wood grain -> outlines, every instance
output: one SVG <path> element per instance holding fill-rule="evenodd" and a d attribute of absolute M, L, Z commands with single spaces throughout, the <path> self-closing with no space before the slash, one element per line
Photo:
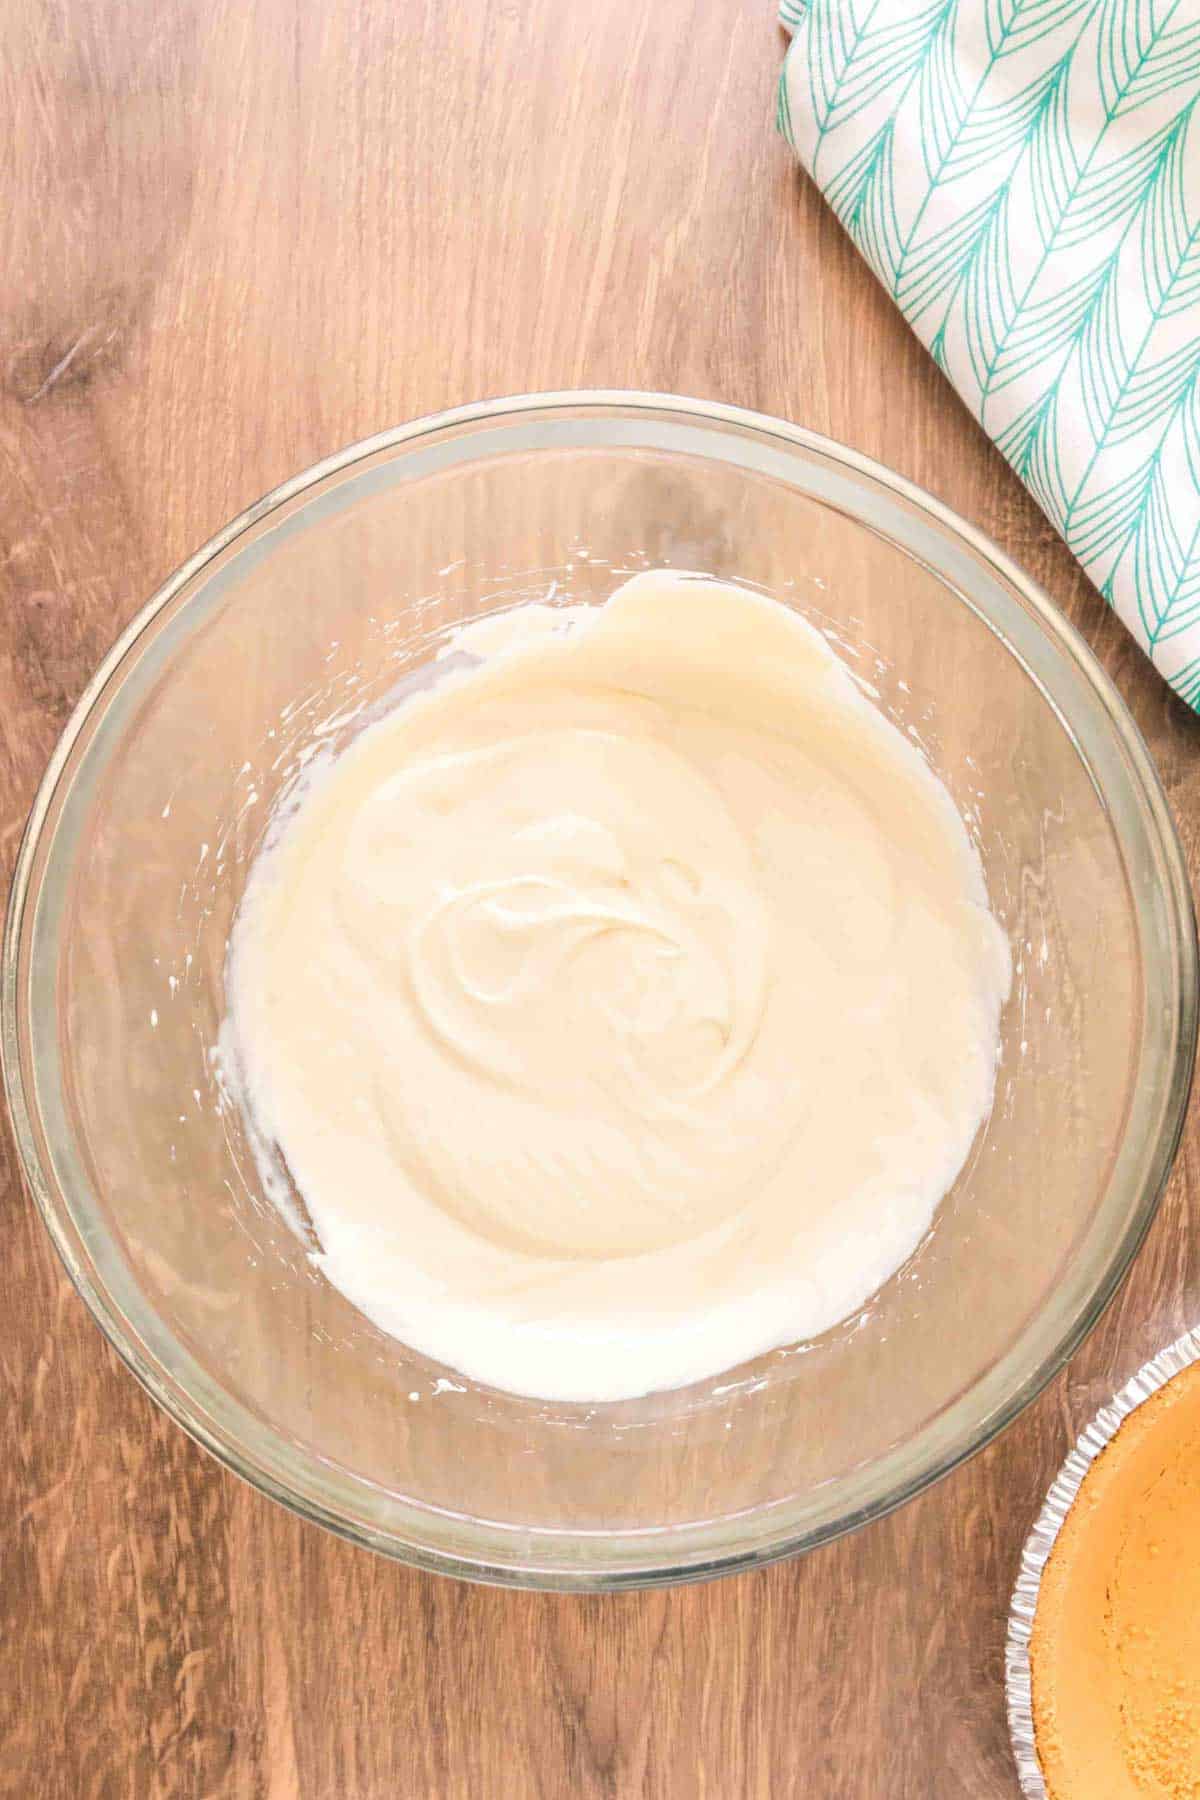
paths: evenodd
<path fill-rule="evenodd" d="M 155 583 L 248 500 L 339 445 L 412 415 L 497 392 L 582 384 L 674 389 L 778 412 L 858 446 L 935 491 L 1031 569 L 1088 637 L 1128 699 L 1166 780 L 1195 870 L 1200 864 L 1200 725 L 1153 675 L 872 281 L 770 127 L 781 39 L 762 0 L 321 0 L 9 0 L 0 18 L 0 843 L 7 875 L 26 809 L 57 731 L 101 651 Z M 1122 1295 L 1071 1368 L 994 1448 L 903 1512 L 806 1560 L 706 1587 L 632 1597 L 577 1599 L 476 1590 L 408 1573 L 308 1528 L 229 1477 L 160 1416 L 108 1351 L 58 1265 L 3 1147 L 0 1282 L 0 1794 L 55 1799 L 378 1800 L 397 1796 L 688 1797 L 1012 1796 L 1001 1693 L 1003 1620 L 1021 1538 L 1068 1441 L 1119 1380 L 1196 1317 L 1200 1274 L 1195 1212 L 1200 1141 L 1193 1126 L 1158 1221 Z"/>

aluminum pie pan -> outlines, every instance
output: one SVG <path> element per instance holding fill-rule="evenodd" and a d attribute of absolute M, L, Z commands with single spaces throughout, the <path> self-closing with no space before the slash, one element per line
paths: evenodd
<path fill-rule="evenodd" d="M 1043 1573 L 1064 1522 L 1096 1457 L 1108 1446 L 1125 1420 L 1149 1398 L 1200 1358 L 1200 1329 L 1188 1331 L 1143 1365 L 1082 1432 L 1051 1487 L 1023 1547 L 1020 1566 L 1011 1601 L 1005 1654 L 1006 1700 L 1010 1737 L 1021 1790 L 1025 1800 L 1050 1800 L 1037 1754 L 1032 1705 L 1029 1648 Z"/>

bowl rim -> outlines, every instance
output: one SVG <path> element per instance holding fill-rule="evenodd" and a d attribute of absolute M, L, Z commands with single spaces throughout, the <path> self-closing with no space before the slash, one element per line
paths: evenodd
<path fill-rule="evenodd" d="M 0 966 L 0 1064 L 21 1174 L 73 1284 L 110 1344 L 147 1392 L 193 1440 L 257 1490 L 343 1538 L 425 1570 L 501 1585 L 570 1591 L 596 1591 L 669 1585 L 760 1566 L 839 1537 L 909 1501 L 983 1448 L 1041 1392 L 1095 1325 L 1125 1277 L 1160 1202 L 1182 1133 L 1192 1084 L 1200 1003 L 1195 915 L 1186 861 L 1157 770 L 1125 701 L 1081 635 L 1035 582 L 980 531 L 918 485 L 832 438 L 773 416 L 714 401 L 652 391 L 583 389 L 506 395 L 428 414 L 354 442 L 293 476 L 244 509 L 166 578 L 120 633 L 80 695 L 49 759 L 25 824 L 10 886 Z M 69 1204 L 39 1155 L 21 1057 L 21 1028 L 29 1002 L 20 980 L 21 948 L 37 856 L 61 777 L 102 693 L 139 639 L 185 587 L 264 518 L 357 463 L 455 428 L 583 409 L 604 414 L 664 413 L 777 441 L 888 491 L 974 553 L 1016 596 L 1089 687 L 1121 751 L 1162 858 L 1163 883 L 1178 960 L 1175 1049 L 1160 1128 L 1150 1139 L 1146 1173 L 1129 1224 L 1100 1275 L 1048 1351 L 1000 1405 L 911 1475 L 847 1514 L 806 1529 L 788 1529 L 786 1500 L 750 1512 L 769 1524 L 759 1540 L 721 1549 L 720 1530 L 730 1519 L 609 1533 L 564 1532 L 476 1522 L 478 1532 L 513 1535 L 513 1559 L 451 1550 L 352 1519 L 213 1424 L 188 1391 L 138 1340 L 70 1229 Z M 626 1546 L 656 1540 L 666 1554 L 589 1564 L 576 1553 L 589 1540 Z M 520 1555 L 531 1537 L 557 1540 L 577 1551 L 561 1561 Z M 427 1520 L 435 1509 L 392 1495 L 397 1507 Z"/>

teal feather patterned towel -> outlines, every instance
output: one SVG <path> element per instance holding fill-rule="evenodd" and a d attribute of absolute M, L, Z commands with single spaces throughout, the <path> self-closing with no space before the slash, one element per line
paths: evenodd
<path fill-rule="evenodd" d="M 1200 0 L 783 0 L 780 18 L 793 35 L 780 86 L 779 125 L 881 282 L 1107 598 L 1178 692 L 1200 711 Z"/>

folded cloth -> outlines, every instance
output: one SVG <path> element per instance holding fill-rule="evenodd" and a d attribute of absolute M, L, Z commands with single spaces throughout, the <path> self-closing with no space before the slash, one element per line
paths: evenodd
<path fill-rule="evenodd" d="M 780 19 L 793 34 L 779 90 L 779 126 L 876 274 L 1105 596 L 1182 697 L 1200 711 L 1200 0 L 782 0 Z"/>

